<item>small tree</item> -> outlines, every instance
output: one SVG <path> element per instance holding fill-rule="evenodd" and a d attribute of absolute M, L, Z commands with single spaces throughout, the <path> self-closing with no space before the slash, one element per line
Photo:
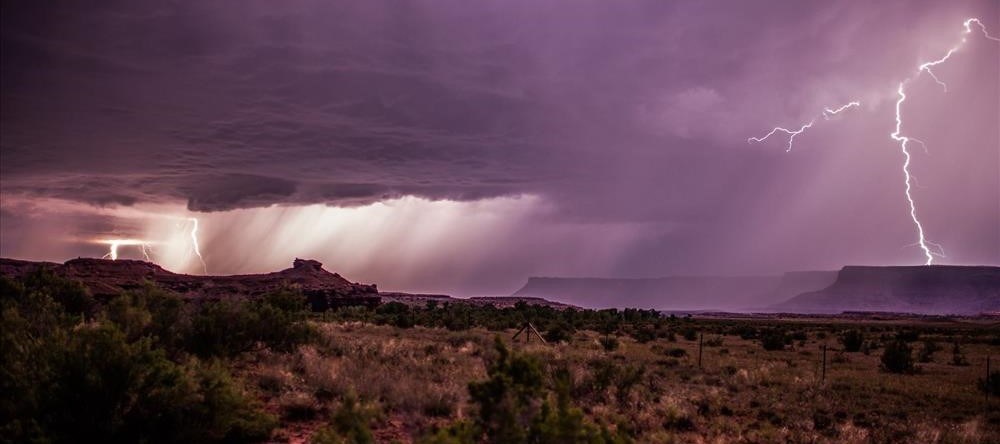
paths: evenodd
<path fill-rule="evenodd" d="M 886 344 L 881 358 L 882 368 L 886 371 L 892 373 L 913 373 L 914 367 L 911 348 L 905 341 L 899 340 L 895 340 Z"/>
<path fill-rule="evenodd" d="M 785 346 L 786 339 L 783 331 L 776 329 L 764 333 L 761 338 L 761 343 L 763 348 L 768 351 L 783 350 Z"/>
<path fill-rule="evenodd" d="M 961 348 L 960 343 L 956 340 L 953 345 L 952 353 L 953 355 L 951 364 L 955 366 L 968 366 L 969 364 Z"/>
<path fill-rule="evenodd" d="M 550 326 L 544 335 L 544 339 L 549 342 L 555 343 L 562 342 L 567 342 L 571 340 L 574 333 L 574 329 L 573 326 L 564 321 L 559 321 L 550 325 Z"/>

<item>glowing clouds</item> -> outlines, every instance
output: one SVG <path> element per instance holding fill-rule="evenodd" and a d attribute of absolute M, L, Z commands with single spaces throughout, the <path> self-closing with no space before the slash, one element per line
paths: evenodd
<path fill-rule="evenodd" d="M 68 257 L 60 248 L 68 244 L 100 247 L 102 251 L 90 250 L 93 257 L 148 259 L 171 271 L 187 273 L 233 274 L 268 272 L 288 268 L 295 257 L 319 259 L 329 270 L 339 272 L 356 281 L 377 283 L 381 289 L 449 293 L 461 295 L 512 293 L 528 275 L 598 275 L 614 267 L 627 251 L 665 229 L 657 224 L 630 223 L 582 223 L 561 219 L 552 204 L 537 196 L 525 195 L 469 201 L 433 200 L 414 197 L 397 198 L 357 207 L 336 207 L 324 205 L 276 206 L 205 213 L 189 214 L 181 204 L 170 205 L 102 208 L 56 200 L 45 202 L 46 213 L 37 215 L 42 220 L 66 220 L 66 227 L 48 227 L 52 231 L 80 230 L 79 221 L 97 218 L 96 230 L 59 240 L 33 235 L 30 246 L 53 258 Z"/>

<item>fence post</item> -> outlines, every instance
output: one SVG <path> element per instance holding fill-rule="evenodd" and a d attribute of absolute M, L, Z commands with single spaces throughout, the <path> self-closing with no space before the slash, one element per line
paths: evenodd
<path fill-rule="evenodd" d="M 822 364 L 821 383 L 825 383 L 826 365 L 826 356 L 827 348 L 826 344 L 823 344 L 822 349 Z"/>

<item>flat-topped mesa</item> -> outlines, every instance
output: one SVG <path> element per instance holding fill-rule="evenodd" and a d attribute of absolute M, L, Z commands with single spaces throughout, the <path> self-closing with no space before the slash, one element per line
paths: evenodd
<path fill-rule="evenodd" d="M 32 262 L 9 259 L 0 259 L 0 275 L 17 278 L 39 268 L 45 268 L 60 276 L 81 282 L 98 298 L 108 298 L 126 291 L 139 289 L 149 283 L 191 299 L 201 298 L 254 297 L 285 288 L 292 288 L 302 291 L 315 311 L 319 311 L 346 305 L 376 306 L 380 301 L 377 286 L 350 282 L 338 274 L 327 272 L 317 260 L 295 259 L 291 268 L 273 273 L 224 276 L 198 276 L 173 273 L 153 263 L 135 260 L 111 260 L 87 258 L 69 260 L 64 264 Z"/>
<path fill-rule="evenodd" d="M 990 313 L 1000 310 L 1000 267 L 988 266 L 973 266 L 924 265 L 918 266 L 846 266 L 839 272 L 835 282 L 822 290 L 804 293 L 774 306 L 775 310 L 808 313 L 837 313 L 845 311 L 863 311 L 898 312 L 928 314 L 969 314 Z"/>

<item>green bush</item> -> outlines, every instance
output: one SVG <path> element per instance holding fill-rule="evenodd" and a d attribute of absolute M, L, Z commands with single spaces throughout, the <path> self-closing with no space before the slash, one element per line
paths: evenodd
<path fill-rule="evenodd" d="M 985 393 L 989 393 L 991 396 L 1000 397 L 1000 371 L 991 371 L 986 380 L 982 378 L 978 379 L 978 388 Z"/>
<path fill-rule="evenodd" d="M 267 440 L 277 421 L 265 413 L 230 374 L 223 363 L 200 361 L 190 357 L 184 346 L 192 324 L 191 310 L 181 300 L 150 287 L 112 299 L 104 306 L 91 306 L 79 286 L 40 272 L 18 282 L 0 278 L 0 304 L 3 328 L 0 332 L 0 387 L 5 395 L 0 401 L 0 434 L 7 440 L 15 442 L 242 442 Z M 269 307 L 285 309 L 288 297 L 265 298 Z M 274 320 L 274 316 L 258 312 L 256 320 Z M 272 324 L 261 323 L 250 327 L 259 331 Z M 264 337 L 273 344 L 280 340 Z"/>
<path fill-rule="evenodd" d="M 686 340 L 690 341 L 694 341 L 698 339 L 698 332 L 696 329 L 692 328 L 688 328 L 683 331 L 683 338 Z"/>
<path fill-rule="evenodd" d="M 269 294 L 252 301 L 233 300 L 205 301 L 199 304 L 190 316 L 189 326 L 184 333 L 185 348 L 202 357 L 233 356 L 249 351 L 261 345 L 280 351 L 290 351 L 299 345 L 315 339 L 316 331 L 305 321 L 306 311 L 306 298 L 299 293 L 286 290 Z"/>
<path fill-rule="evenodd" d="M 564 342 L 568 342 L 571 340 L 574 333 L 574 328 L 568 323 L 564 321 L 558 321 L 551 325 L 545 333 L 543 338 L 547 341 L 553 343 Z"/>
<path fill-rule="evenodd" d="M 918 361 L 922 363 L 928 363 L 933 361 L 933 356 L 936 352 L 941 350 L 941 348 L 935 341 L 925 340 L 921 349 L 918 355 Z"/>
<path fill-rule="evenodd" d="M 579 442 L 600 443 L 625 442 L 625 438 L 612 433 L 585 420 L 581 411 L 573 406 L 570 395 L 573 391 L 571 374 L 564 368 L 559 368 L 551 373 L 551 390 L 546 386 L 545 370 L 539 360 L 533 356 L 511 352 L 497 336 L 494 346 L 496 357 L 488 368 L 488 380 L 468 384 L 471 401 L 478 406 L 472 423 L 457 423 L 428 437 L 426 442 L 472 443 L 477 442 L 500 443 L 542 442 L 547 443 L 575 443 Z"/>
<path fill-rule="evenodd" d="M 778 329 L 772 329 L 762 334 L 761 339 L 761 344 L 764 350 L 771 351 L 782 350 L 785 348 L 786 340 L 786 336 L 784 332 Z"/>
<path fill-rule="evenodd" d="M 375 442 L 370 426 L 372 421 L 377 417 L 378 412 L 372 408 L 361 404 L 353 393 L 348 393 L 342 401 L 341 405 L 330 418 L 329 424 L 318 430 L 311 440 L 315 444 L 369 444 Z"/>
<path fill-rule="evenodd" d="M 540 398 L 543 392 L 543 375 L 541 363 L 532 356 L 515 354 L 508 350 L 501 339 L 496 337 L 494 347 L 497 356 L 488 369 L 489 380 L 469 383 L 469 394 L 473 402 L 478 405 L 478 415 L 475 424 L 485 434 L 498 442 L 526 442 L 529 419 L 535 414 L 532 410 L 537 407 L 532 401 Z"/>
<path fill-rule="evenodd" d="M 864 342 L 864 334 L 859 330 L 847 330 L 840 335 L 840 341 L 843 346 L 844 351 L 851 352 L 856 352 L 860 351 Z"/>
<path fill-rule="evenodd" d="M 651 325 L 645 324 L 631 332 L 631 336 L 638 342 L 644 344 L 656 339 L 657 335 L 656 329 Z"/>
<path fill-rule="evenodd" d="M 915 370 L 910 346 L 905 341 L 899 340 L 895 340 L 886 343 L 881 359 L 882 369 L 891 373 L 911 373 Z"/>

